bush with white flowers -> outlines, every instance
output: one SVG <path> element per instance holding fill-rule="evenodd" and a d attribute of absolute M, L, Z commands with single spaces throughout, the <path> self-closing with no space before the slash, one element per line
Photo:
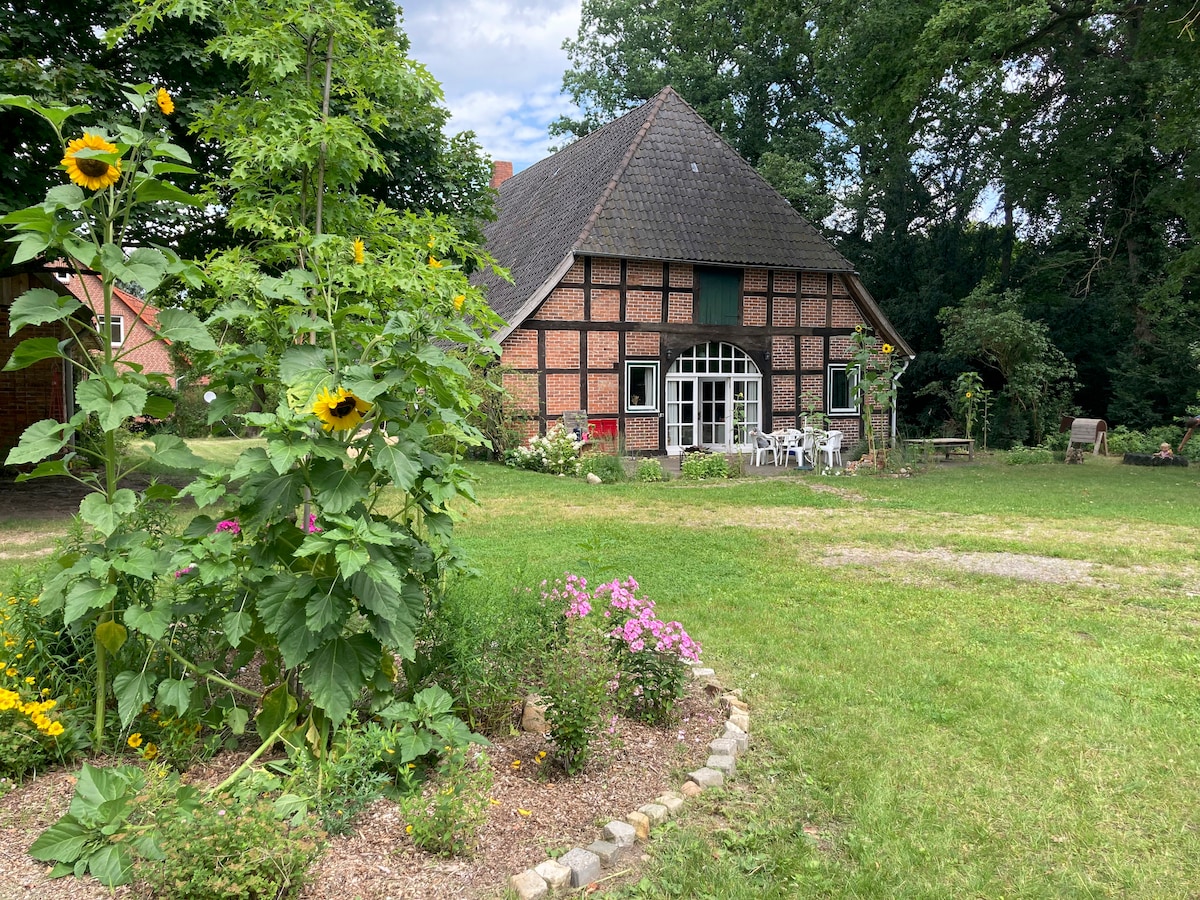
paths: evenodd
<path fill-rule="evenodd" d="M 546 435 L 536 435 L 530 438 L 525 445 L 516 447 L 507 453 L 505 460 L 508 465 L 520 468 L 560 475 L 578 475 L 581 471 L 580 457 L 584 441 L 576 439 L 575 434 L 559 424 L 549 429 Z"/>

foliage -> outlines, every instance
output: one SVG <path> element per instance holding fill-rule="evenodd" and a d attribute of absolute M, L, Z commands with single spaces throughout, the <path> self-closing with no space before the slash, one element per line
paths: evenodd
<path fill-rule="evenodd" d="M 693 452 L 684 454 L 681 464 L 681 478 L 688 480 L 698 480 L 721 479 L 729 478 L 731 474 L 727 458 L 721 453 Z"/>
<path fill-rule="evenodd" d="M 622 459 L 619 455 L 601 450 L 594 450 L 584 453 L 580 463 L 581 475 L 594 474 L 601 478 L 602 482 L 609 484 L 625 481 L 627 477 Z"/>
<path fill-rule="evenodd" d="M 973 437 L 974 427 L 977 416 L 982 416 L 983 446 L 986 450 L 988 428 L 990 391 L 983 386 L 983 379 L 977 372 L 971 371 L 960 374 L 954 384 L 955 403 L 963 419 L 965 436 L 969 439 Z"/>
<path fill-rule="evenodd" d="M 653 483 L 667 481 L 668 477 L 663 468 L 661 460 L 648 458 L 640 461 L 638 464 L 635 475 L 636 480 L 643 483 Z"/>
<path fill-rule="evenodd" d="M 24 685 L 19 669 L 8 665 L 0 675 L 0 682 L 9 682 L 14 687 L 0 687 L 0 779 L 6 780 L 19 779 L 53 763 L 62 764 L 74 746 L 73 735 L 69 733 L 59 714 L 52 714 L 58 704 L 57 699 L 44 697 L 36 688 L 36 680 L 29 686 Z"/>
<path fill-rule="evenodd" d="M 324 845 L 324 835 L 306 822 L 290 822 L 279 818 L 269 798 L 224 793 L 195 806 L 163 808 L 157 819 L 157 840 L 160 853 L 137 861 L 133 872 L 155 897 L 165 900 L 207 900 L 218 897 L 233 900 L 258 900 L 262 898 L 293 898 L 299 895 L 307 869 Z"/>
<path fill-rule="evenodd" d="M 554 748 L 554 757 L 568 775 L 576 775 L 584 769 L 591 758 L 608 703 L 609 688 L 617 676 L 608 648 L 607 638 L 589 623 L 571 619 L 566 624 L 565 633 L 554 649 L 543 673 L 544 684 L 540 693 L 546 703 L 546 719 L 549 726 L 548 737 Z"/>
<path fill-rule="evenodd" d="M 487 580 L 460 575 L 450 579 L 436 606 L 426 617 L 418 638 L 417 660 L 405 667 L 406 684 L 412 689 L 434 681 L 454 696 L 456 709 L 472 729 L 493 733 L 511 721 L 513 700 L 525 694 L 545 662 L 561 620 L 561 609 L 530 588 L 504 591 Z"/>
<path fill-rule="evenodd" d="M 450 856 L 469 852 L 474 846 L 479 827 L 483 824 L 488 803 L 487 797 L 492 785 L 492 777 L 486 753 L 480 751 L 469 760 L 463 747 L 448 747 L 440 758 L 435 775 L 427 792 L 405 799 L 402 803 L 402 811 L 407 822 L 406 829 L 416 847 L 439 855 Z"/>
<path fill-rule="evenodd" d="M 851 382 L 854 404 L 860 411 L 868 453 L 875 457 L 875 418 L 878 413 L 889 422 L 889 414 L 895 406 L 897 393 L 897 378 L 903 370 L 903 365 L 892 344 L 878 342 L 863 325 L 857 325 L 851 339 L 851 357 L 854 363 L 855 377 Z M 885 426 L 884 441 L 886 445 L 891 430 Z"/>
<path fill-rule="evenodd" d="M 513 448 L 506 456 L 506 463 L 511 466 L 558 475 L 579 475 L 581 470 L 581 454 L 584 443 L 560 423 L 550 427 L 545 435 L 533 435 L 525 445 Z"/>
<path fill-rule="evenodd" d="M 1044 436 L 1048 423 L 1056 422 L 1069 403 L 1075 368 L 1052 342 L 1045 324 L 1027 319 L 1021 312 L 1022 298 L 1020 291 L 1008 291 L 998 295 L 985 284 L 965 299 L 960 306 L 943 310 L 938 317 L 946 326 L 944 337 L 946 351 L 967 360 L 978 360 L 993 368 L 1001 377 L 1003 385 L 998 398 L 1003 403 L 998 414 L 1009 436 L 1018 438 L 1028 433 L 1037 441 Z"/>
<path fill-rule="evenodd" d="M 1054 462 L 1053 452 L 1047 448 L 1040 446 L 1029 447 L 1017 445 L 1004 453 L 1004 462 L 1009 465 L 1041 465 Z"/>

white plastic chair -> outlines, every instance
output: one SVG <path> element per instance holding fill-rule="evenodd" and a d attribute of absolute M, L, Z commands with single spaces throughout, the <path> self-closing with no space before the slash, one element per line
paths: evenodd
<path fill-rule="evenodd" d="M 803 434 L 798 429 L 790 428 L 784 430 L 778 438 L 779 448 L 776 464 L 787 465 L 789 457 L 794 454 L 797 458 L 799 466 L 803 453 L 801 445 Z"/>
<path fill-rule="evenodd" d="M 843 434 L 840 430 L 832 430 L 817 444 L 817 450 L 825 459 L 825 466 L 832 469 L 835 465 L 835 458 L 837 468 L 842 465 L 841 449 Z"/>
<path fill-rule="evenodd" d="M 751 431 L 751 436 L 753 443 L 753 464 L 756 466 L 761 466 L 766 455 L 770 452 L 773 463 L 777 453 L 777 446 L 775 438 L 771 435 L 765 434 L 757 430 Z"/>

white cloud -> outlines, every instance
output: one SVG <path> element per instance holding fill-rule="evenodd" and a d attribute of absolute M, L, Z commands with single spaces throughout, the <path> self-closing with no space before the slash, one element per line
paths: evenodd
<path fill-rule="evenodd" d="M 403 26 L 412 41 L 411 57 L 424 64 L 442 85 L 452 117 L 449 127 L 452 131 L 474 130 L 484 151 L 496 159 L 510 159 L 518 170 L 544 157 L 551 142 L 546 126 L 560 115 L 575 112 L 574 106 L 561 92 L 562 75 L 569 65 L 561 42 L 576 35 L 580 19 L 580 0 L 529 0 L 525 2 L 471 0 L 457 3 L 433 3 L 426 1 L 403 4 Z"/>

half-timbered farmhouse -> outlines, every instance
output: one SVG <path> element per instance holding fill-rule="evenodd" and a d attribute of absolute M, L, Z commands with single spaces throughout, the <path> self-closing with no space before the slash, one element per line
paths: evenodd
<path fill-rule="evenodd" d="M 485 229 L 488 251 L 511 272 L 512 282 L 488 278 L 488 300 L 508 324 L 500 333 L 505 382 L 524 413 L 528 434 L 543 432 L 566 414 L 583 412 L 594 433 L 620 435 L 627 453 L 678 453 L 691 446 L 734 451 L 755 427 L 767 431 L 797 425 L 812 411 L 823 411 L 852 444 L 862 432 L 852 388 L 851 333 L 862 324 L 907 357 L 912 355 L 846 260 L 670 87 L 642 106 L 499 184 L 498 218 Z M 873 420 L 877 432 L 895 427 L 882 415 Z"/>

